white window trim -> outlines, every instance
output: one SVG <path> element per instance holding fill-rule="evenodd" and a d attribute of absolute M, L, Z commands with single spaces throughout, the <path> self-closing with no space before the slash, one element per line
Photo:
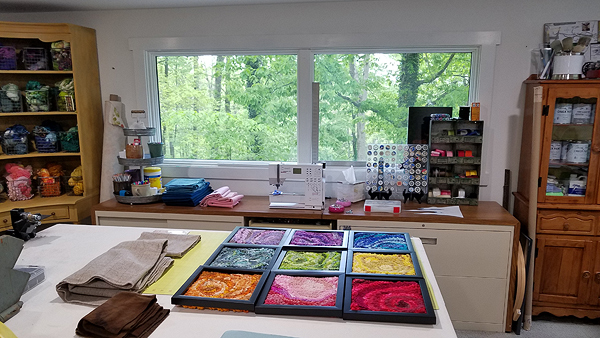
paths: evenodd
<path fill-rule="evenodd" d="M 472 51 L 473 55 L 471 74 L 472 82 L 469 96 L 472 101 L 484 103 L 481 113 L 481 120 L 489 120 L 493 96 L 494 71 L 496 46 L 500 44 L 501 38 L 500 32 L 491 31 L 479 32 L 400 32 L 344 34 L 254 35 L 178 37 L 154 38 L 129 38 L 129 47 L 133 55 L 136 97 L 137 101 L 135 106 L 148 111 L 148 123 L 152 126 L 157 125 L 158 100 L 157 95 L 148 95 L 156 92 L 157 84 L 154 56 L 165 53 L 196 54 L 200 51 L 204 54 L 230 54 L 243 52 L 261 54 L 293 53 L 298 55 L 298 135 L 309 135 L 312 131 L 312 105 L 311 94 L 313 71 L 306 67 L 313 67 L 312 61 L 314 53 L 347 53 L 385 51 L 397 53 L 411 51 Z M 261 181 L 266 180 L 266 167 L 263 162 L 232 162 L 181 160 L 168 160 L 162 164 L 164 177 L 212 177 L 217 179 L 232 180 L 244 179 Z M 312 158 L 312 150 L 310 145 L 298 143 L 298 162 L 310 162 Z M 481 177 L 482 185 L 486 186 L 492 173 L 491 156 L 485 156 Z M 484 150 L 485 154 L 491 154 L 493 139 L 492 128 L 486 123 Z M 331 166 L 328 171 L 333 174 L 328 180 L 338 181 L 341 174 L 332 172 Z"/>

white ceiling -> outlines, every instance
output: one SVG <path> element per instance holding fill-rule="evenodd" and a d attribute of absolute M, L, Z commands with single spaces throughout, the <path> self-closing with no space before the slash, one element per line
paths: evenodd
<path fill-rule="evenodd" d="M 295 3 L 312 2 L 353 1 L 351 0 L 0 0 L 0 13 L 44 12 L 67 11 L 117 10 L 121 9 L 137 9 L 170 8 L 195 7 L 208 6 L 253 4 Z"/>

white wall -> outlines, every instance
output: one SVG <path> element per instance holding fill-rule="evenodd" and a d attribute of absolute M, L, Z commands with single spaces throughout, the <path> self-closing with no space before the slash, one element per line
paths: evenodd
<path fill-rule="evenodd" d="M 133 10 L 15 14 L 0 14 L 0 20 L 31 22 L 67 22 L 97 29 L 102 96 L 105 101 L 111 92 L 120 95 L 128 110 L 137 107 L 132 53 L 128 49 L 128 39 L 134 37 L 178 37 L 247 35 L 383 33 L 426 31 L 430 32 L 497 31 L 501 32 L 501 43 L 497 48 L 492 102 L 482 102 L 482 112 L 489 117 L 486 121 L 487 134 L 484 141 L 493 143 L 493 153 L 483 155 L 493 157 L 490 185 L 481 191 L 481 199 L 501 202 L 505 167 L 513 173 L 513 191 L 516 186 L 524 99 L 522 83 L 530 73 L 531 50 L 538 47 L 542 40 L 543 24 L 551 22 L 598 20 L 598 0 L 576 0 L 566 1 L 544 0 L 517 1 L 503 0 L 474 0 L 430 1 L 424 0 L 414 3 L 407 1 L 366 1 L 269 5 L 225 6 L 181 9 Z M 250 190 L 240 185 L 238 189 L 243 193 L 252 194 Z"/>

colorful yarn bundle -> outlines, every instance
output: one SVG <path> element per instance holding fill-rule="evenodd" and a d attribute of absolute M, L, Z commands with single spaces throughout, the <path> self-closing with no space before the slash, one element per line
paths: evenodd
<path fill-rule="evenodd" d="M 410 254 L 387 254 L 365 253 L 359 253 L 355 252 L 353 256 L 352 268 L 352 272 L 361 273 L 386 274 L 415 275 L 415 269 Z"/>
<path fill-rule="evenodd" d="M 317 252 L 295 251 L 287 251 L 285 256 L 278 269 L 301 270 L 338 270 L 340 266 L 341 253 L 337 251 Z"/>
<path fill-rule="evenodd" d="M 280 230 L 272 230 L 250 229 L 240 228 L 231 239 L 229 242 L 231 243 L 248 244 L 271 245 L 279 245 L 286 231 Z"/>
<path fill-rule="evenodd" d="M 251 297 L 261 277 L 261 274 L 225 273 L 207 271 L 203 271 L 192 285 L 186 291 L 185 295 L 190 296 L 214 298 L 234 299 L 241 300 L 249 300 Z"/>
<path fill-rule="evenodd" d="M 271 248 L 236 248 L 224 247 L 215 259 L 209 266 L 248 269 L 266 269 L 275 253 L 275 249 Z"/>
<path fill-rule="evenodd" d="M 324 232 L 308 231 L 296 230 L 290 243 L 290 244 L 294 245 L 317 246 L 341 246 L 343 243 L 343 233 L 339 232 Z"/>
<path fill-rule="evenodd" d="M 307 277 L 283 275 L 276 275 L 266 298 L 263 304 L 288 305 L 317 306 L 335 306 L 338 286 L 338 277 Z"/>
<path fill-rule="evenodd" d="M 355 279 L 352 281 L 351 304 L 351 310 L 356 311 L 377 311 L 392 312 L 415 313 L 427 313 L 419 283 L 412 281 L 391 281 Z"/>
<path fill-rule="evenodd" d="M 401 233 L 376 233 L 362 232 L 358 232 L 354 234 L 354 248 L 380 249 L 401 250 L 408 250 L 408 247 L 405 235 Z"/>

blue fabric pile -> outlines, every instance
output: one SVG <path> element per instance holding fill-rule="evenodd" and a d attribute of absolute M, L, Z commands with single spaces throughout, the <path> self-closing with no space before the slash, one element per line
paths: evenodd
<path fill-rule="evenodd" d="M 172 180 L 165 185 L 165 191 L 162 195 L 162 200 L 166 205 L 179 206 L 197 206 L 204 197 L 213 192 L 209 182 L 202 178 L 187 179 L 179 178 Z"/>

